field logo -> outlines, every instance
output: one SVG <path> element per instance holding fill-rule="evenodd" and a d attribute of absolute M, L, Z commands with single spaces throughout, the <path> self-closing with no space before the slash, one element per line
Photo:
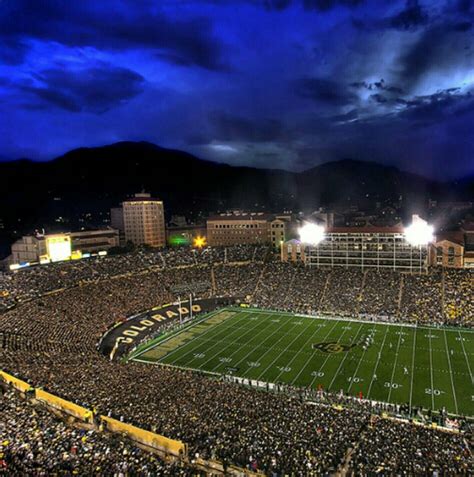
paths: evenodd
<path fill-rule="evenodd" d="M 312 348 L 329 354 L 333 354 L 350 351 L 354 347 L 358 345 L 355 343 L 349 345 L 345 344 L 342 344 L 338 342 L 324 342 L 322 343 L 317 343 L 312 345 Z"/>

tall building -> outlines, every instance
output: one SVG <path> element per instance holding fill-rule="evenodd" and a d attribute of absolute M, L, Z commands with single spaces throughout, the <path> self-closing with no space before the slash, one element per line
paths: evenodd
<path fill-rule="evenodd" d="M 132 198 L 128 199 L 123 202 L 123 222 L 125 234 L 125 239 L 137 245 L 148 245 L 152 247 L 165 247 L 166 243 L 166 237 L 165 222 L 163 202 L 157 199 L 153 198 L 147 193 L 138 193 Z"/>

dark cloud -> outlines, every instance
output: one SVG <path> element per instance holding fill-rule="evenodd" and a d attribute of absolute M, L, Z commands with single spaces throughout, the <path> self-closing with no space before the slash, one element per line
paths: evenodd
<path fill-rule="evenodd" d="M 370 96 L 371 100 L 375 101 L 375 102 L 380 104 L 387 103 L 388 101 L 388 100 L 384 95 L 377 93 L 375 94 L 373 94 Z"/>
<path fill-rule="evenodd" d="M 121 50 L 129 48 L 147 49 L 162 54 L 164 58 L 180 58 L 181 64 L 198 66 L 211 70 L 226 69 L 223 58 L 222 45 L 212 33 L 212 24 L 207 18 L 181 19 L 170 20 L 163 13 L 157 12 L 142 2 L 139 8 L 133 8 L 133 3 L 106 1 L 94 3 L 84 2 L 64 2 L 53 0 L 17 0 L 13 2 L 0 2 L 0 39 L 4 42 L 17 42 L 23 39 L 32 39 L 57 42 L 67 46 L 76 47 L 90 46 L 100 49 Z"/>
<path fill-rule="evenodd" d="M 264 3 L 265 7 L 269 10 L 283 10 L 290 6 L 292 2 L 292 0 L 265 0 Z"/>
<path fill-rule="evenodd" d="M 266 118 L 261 120 L 249 119 L 220 112 L 212 112 L 209 117 L 211 123 L 214 129 L 213 138 L 224 141 L 239 141 L 258 142 L 279 141 L 288 138 L 290 134 L 279 120 Z"/>
<path fill-rule="evenodd" d="M 383 90 L 386 92 L 396 94 L 403 94 L 403 89 L 397 86 L 391 85 L 387 85 L 382 77 L 381 81 L 372 82 L 374 83 L 369 83 L 365 81 L 357 81 L 350 84 L 351 87 L 359 89 L 376 90 Z"/>
<path fill-rule="evenodd" d="M 303 0 L 303 4 L 306 9 L 311 10 L 315 10 L 326 11 L 334 8 L 337 6 L 343 6 L 351 8 L 359 5 L 365 1 L 363 0 Z"/>
<path fill-rule="evenodd" d="M 474 58 L 471 52 L 465 47 L 469 47 L 472 41 L 468 34 L 454 30 L 446 25 L 436 25 L 425 30 L 412 45 L 405 49 L 401 55 L 398 62 L 400 71 L 400 80 L 408 87 L 415 84 L 428 73 L 434 71 L 443 71 L 447 74 L 450 74 L 451 67 L 457 70 L 465 64 L 467 69 L 469 63 L 473 64 Z"/>
<path fill-rule="evenodd" d="M 474 112 L 474 98 L 471 92 L 461 93 L 459 88 L 451 88 L 429 95 L 418 96 L 408 100 L 400 100 L 400 103 L 405 104 L 405 109 L 401 110 L 398 115 L 399 119 L 409 120 L 413 123 L 425 125 L 439 122 L 448 118 Z"/>
<path fill-rule="evenodd" d="M 325 78 L 318 78 L 308 77 L 306 78 L 301 78 L 295 82 L 295 90 L 296 94 L 304 98 L 311 99 L 316 102 L 328 104 L 336 106 L 342 106 L 350 103 L 357 99 L 356 95 L 349 91 L 347 87 L 335 81 Z"/>
<path fill-rule="evenodd" d="M 294 4 L 301 4 L 305 10 L 312 11 L 310 10 L 324 11 L 328 11 L 338 6 L 342 6 L 352 8 L 364 3 L 365 0 L 264 0 L 265 7 L 270 10 L 283 10 Z"/>
<path fill-rule="evenodd" d="M 465 32 L 471 29 L 472 27 L 472 22 L 468 21 L 460 21 L 462 22 L 455 23 L 451 26 L 454 31 Z"/>
<path fill-rule="evenodd" d="M 377 160 L 439 175 L 446 173 L 442 162 L 451 159 L 453 175 L 472 167 L 474 110 L 469 90 L 473 91 L 473 2 L 453 0 L 388 1 L 338 0 L 101 0 L 64 1 L 60 0 L 0 0 L 0 118 L 0 133 L 2 154 L 15 157 L 23 150 L 36 159 L 51 158 L 75 147 L 124 140 L 146 139 L 166 147 L 188 150 L 202 157 L 237 164 L 291 168 L 347 157 Z"/>
<path fill-rule="evenodd" d="M 18 65 L 22 63 L 26 54 L 28 50 L 28 46 L 25 42 L 15 38 L 6 38 L 1 42 L 0 47 L 0 63 L 8 65 Z"/>
<path fill-rule="evenodd" d="M 140 75 L 128 69 L 106 65 L 99 65 L 95 67 L 76 70 L 69 70 L 60 68 L 43 70 L 36 75 L 36 84 L 20 86 L 23 91 L 36 97 L 36 101 L 30 104 L 30 107 L 35 108 L 41 107 L 45 102 L 72 112 L 85 112 L 102 113 L 127 101 L 139 94 L 143 90 L 144 78 Z"/>
<path fill-rule="evenodd" d="M 468 14 L 472 12 L 474 12 L 474 2 L 471 0 L 458 0 L 456 6 L 460 14 Z"/>
<path fill-rule="evenodd" d="M 396 15 L 389 19 L 390 24 L 393 28 L 402 29 L 406 30 L 418 27 L 424 25 L 428 22 L 428 14 L 424 12 L 424 11 L 420 5 L 418 0 L 407 0 L 405 8 L 400 12 Z"/>

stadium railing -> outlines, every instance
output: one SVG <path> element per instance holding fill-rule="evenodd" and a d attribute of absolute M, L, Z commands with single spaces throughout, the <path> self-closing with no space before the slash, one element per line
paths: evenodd
<path fill-rule="evenodd" d="M 167 438 L 161 435 L 148 431 L 143 430 L 137 427 L 106 416 L 101 416 L 100 418 L 105 424 L 108 431 L 124 434 L 132 440 L 138 443 L 146 446 L 152 449 L 157 450 L 165 454 L 180 458 L 187 456 L 187 445 L 179 441 Z"/>
<path fill-rule="evenodd" d="M 17 390 L 24 393 L 29 392 L 34 390 L 34 389 L 30 384 L 15 377 L 5 372 L 0 370 L 0 375 L 4 381 L 4 382 L 8 384 Z"/>

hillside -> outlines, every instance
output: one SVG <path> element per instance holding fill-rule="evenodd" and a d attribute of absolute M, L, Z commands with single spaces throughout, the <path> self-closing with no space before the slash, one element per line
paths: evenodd
<path fill-rule="evenodd" d="M 144 189 L 163 199 L 168 212 L 181 213 L 216 211 L 230 207 L 279 209 L 286 207 L 297 209 L 311 209 L 321 205 L 344 203 L 370 204 L 375 202 L 394 199 L 401 195 L 413 202 L 423 201 L 428 197 L 443 198 L 450 197 L 458 199 L 467 196 L 472 188 L 472 179 L 460 185 L 438 183 L 394 168 L 368 162 L 345 160 L 327 163 L 300 173 L 276 170 L 235 167 L 203 160 L 181 151 L 165 149 L 146 142 L 121 142 L 103 147 L 77 149 L 48 162 L 35 162 L 27 160 L 0 163 L 0 175 L 2 183 L 0 190 L 0 217 L 9 228 L 19 217 L 24 225 L 40 225 L 59 216 L 72 216 L 80 213 L 105 211 L 132 193 Z"/>

